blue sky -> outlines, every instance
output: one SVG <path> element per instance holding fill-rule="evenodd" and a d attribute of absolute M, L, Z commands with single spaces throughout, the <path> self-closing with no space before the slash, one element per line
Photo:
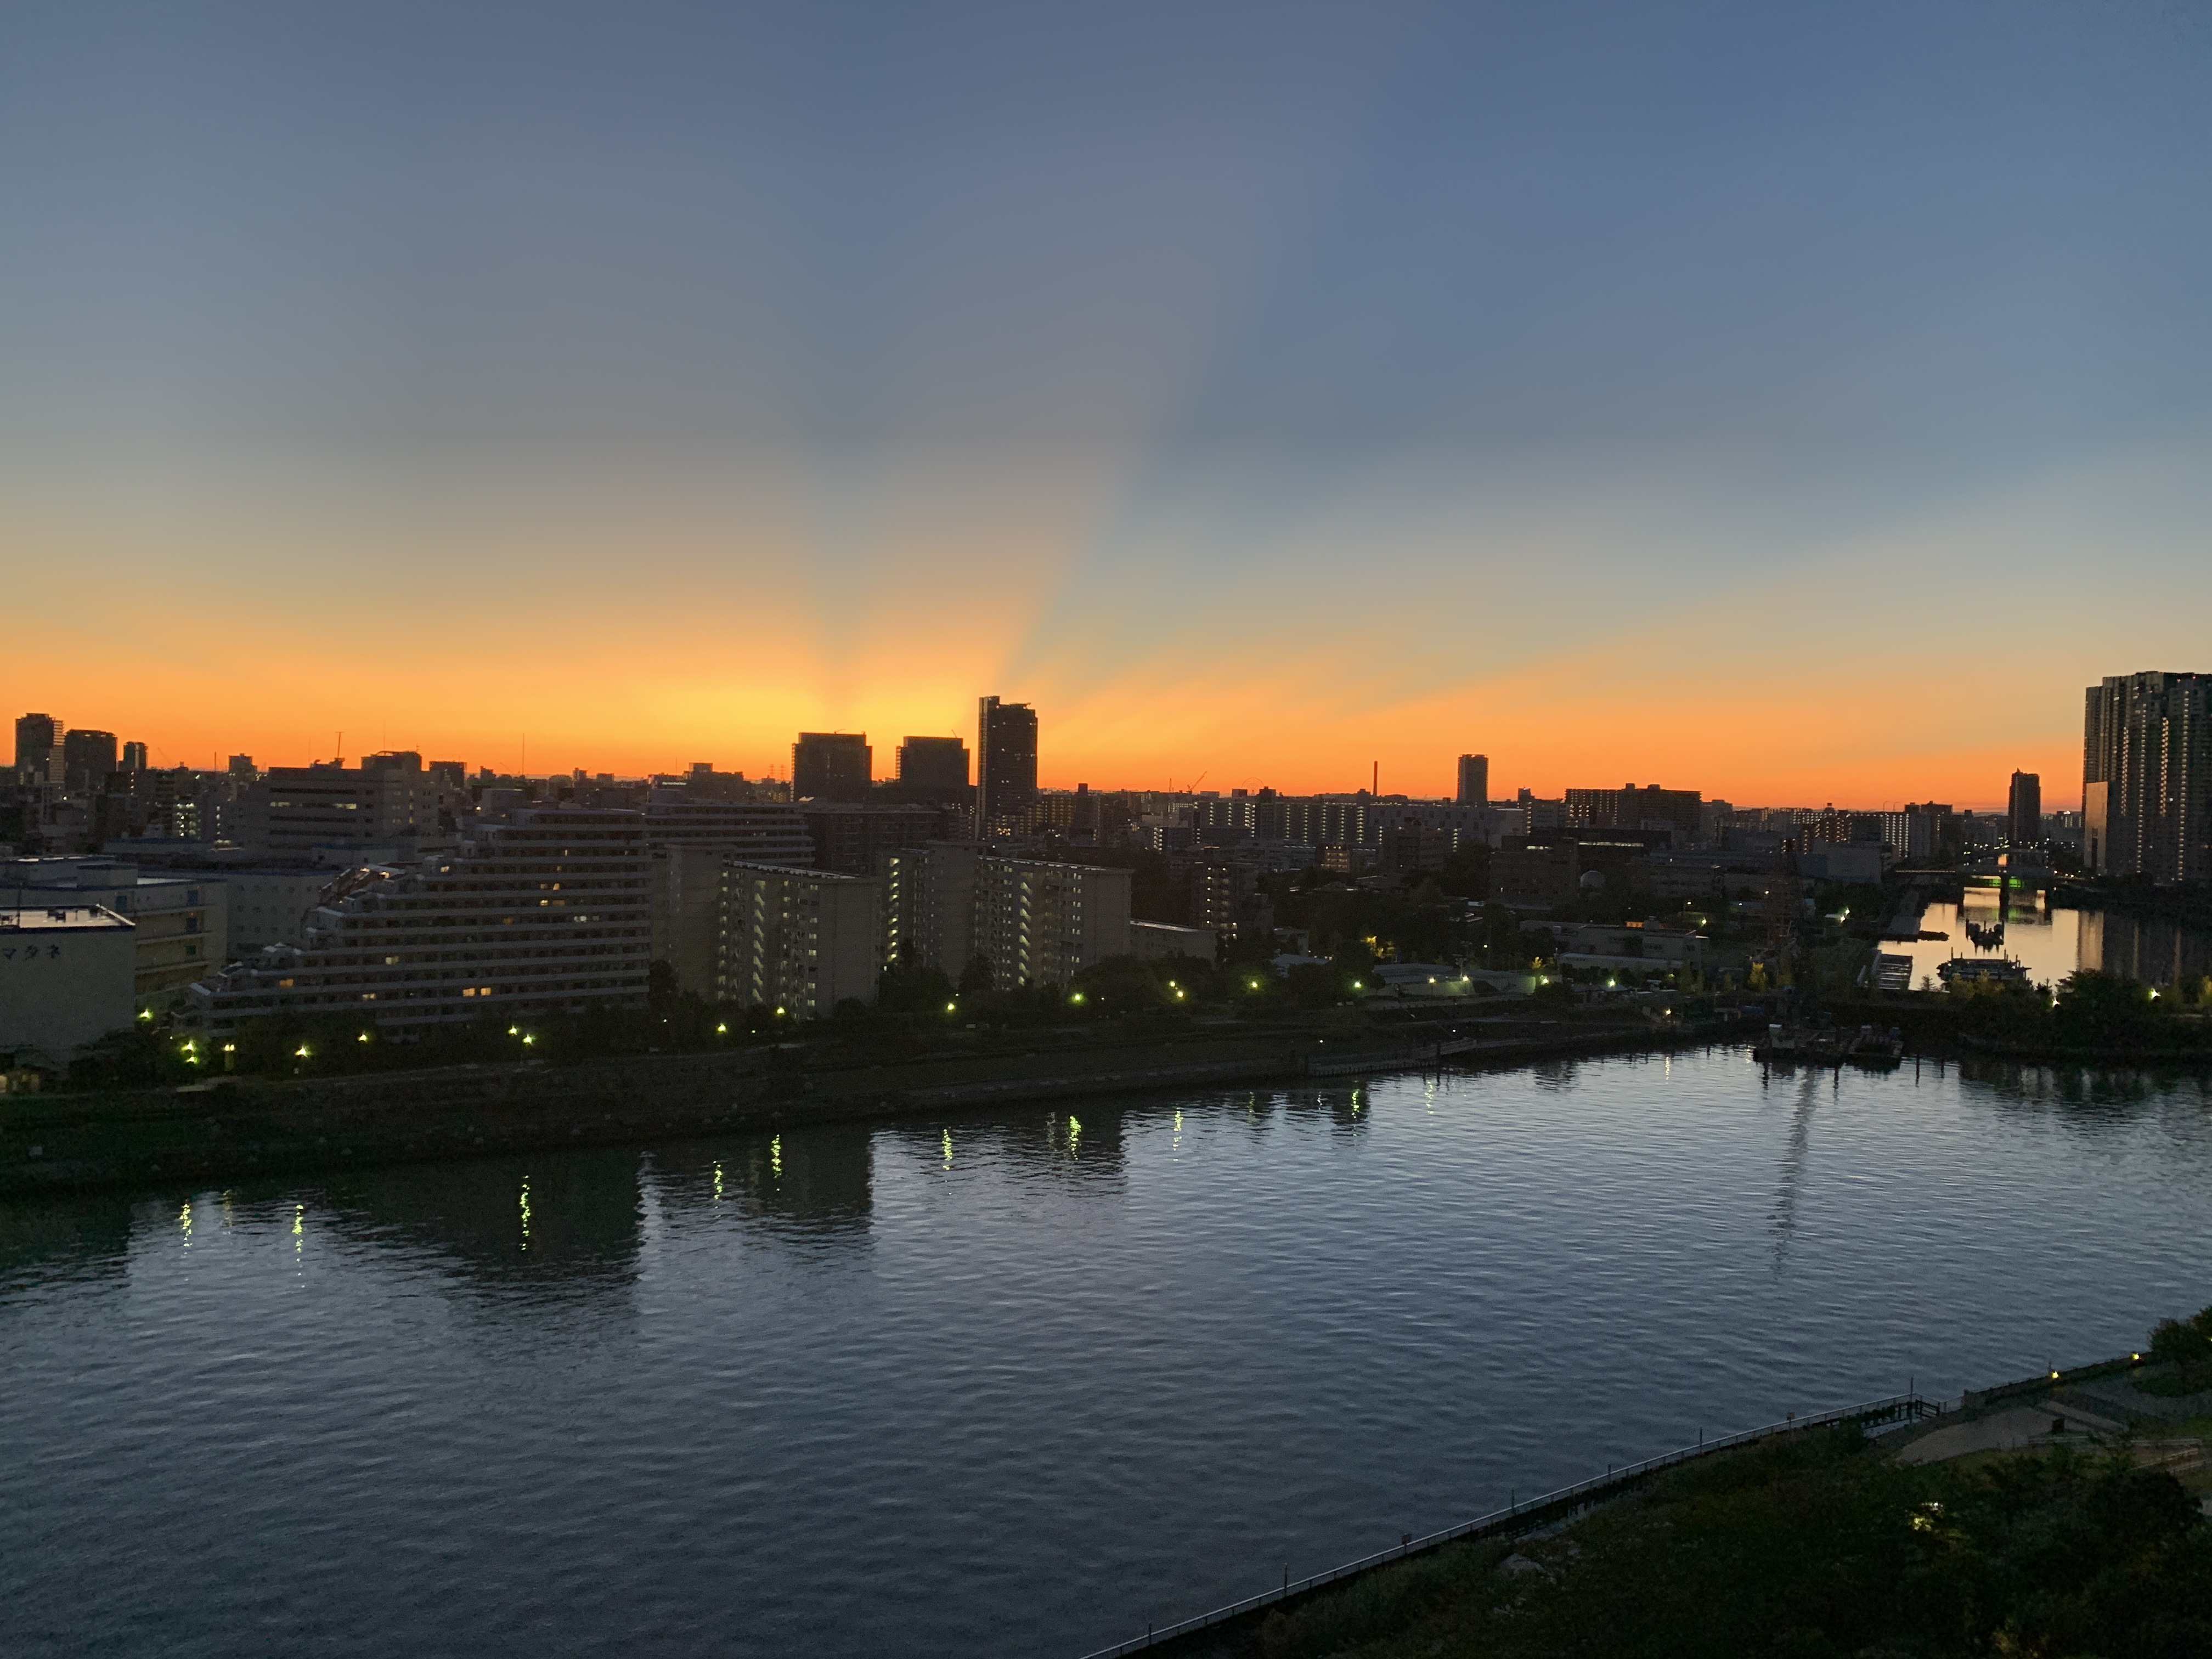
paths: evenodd
<path fill-rule="evenodd" d="M 2212 13 L 2155 5 L 1203 6 L 69 5 L 0 9 L 0 516 L 22 602 L 49 611 L 101 594 L 9 672 L 15 701 L 164 742 L 295 759 L 339 726 L 488 759 L 525 728 L 547 765 L 770 764 L 796 726 L 957 730 L 985 689 L 1041 703 L 1054 781 L 1354 783 L 1377 757 L 1406 787 L 1441 788 L 1461 748 L 1488 749 L 1501 785 L 1647 779 L 1765 799 L 1992 798 L 2012 764 L 2071 765 L 2081 683 L 2105 672 L 2200 665 L 2212 359 Z M 2002 696 L 1959 697 L 1946 674 L 2000 673 Z M 146 672 L 87 672 L 94 639 Z"/>

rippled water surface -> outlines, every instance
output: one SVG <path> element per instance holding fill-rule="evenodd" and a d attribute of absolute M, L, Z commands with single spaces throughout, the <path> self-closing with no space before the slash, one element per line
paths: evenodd
<path fill-rule="evenodd" d="M 295 1186 L 94 1197 L 0 1211 L 0 1601 L 15 1654 L 1071 1655 L 1543 1488 L 1721 1430 L 1918 1386 L 1948 1392 L 2128 1347 L 2156 1316 L 2212 1302 L 2212 1133 L 2201 1085 L 2085 1087 L 2045 1074 L 1764 1077 L 1738 1050 L 1474 1076 L 1064 1107 L 389 1171 Z"/>

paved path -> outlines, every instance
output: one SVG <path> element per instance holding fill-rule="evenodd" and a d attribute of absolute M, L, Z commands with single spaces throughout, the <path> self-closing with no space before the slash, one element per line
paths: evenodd
<path fill-rule="evenodd" d="M 1934 1463 L 1982 1451 L 2012 1450 L 2058 1444 L 2085 1446 L 2101 1424 L 2082 1421 L 2083 1413 L 2068 1412 L 2064 1407 L 2039 1403 L 2006 1409 L 1971 1421 L 1936 1429 L 1899 1449 L 1899 1462 L 1914 1465 Z M 2056 1424 L 2065 1425 L 2061 1433 L 2051 1432 Z"/>

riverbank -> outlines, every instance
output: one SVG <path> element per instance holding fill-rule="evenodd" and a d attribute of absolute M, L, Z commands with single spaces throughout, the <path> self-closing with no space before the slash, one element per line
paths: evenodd
<path fill-rule="evenodd" d="M 1408 1653 L 1542 1659 L 1560 1653 L 1674 1654 L 2046 1651 L 2192 1653 L 2212 1650 L 2212 1534 L 2199 1510 L 2212 1483 L 2212 1395 L 2170 1400 L 2134 1387 L 2149 1368 L 2138 1354 L 1966 1394 L 1951 1406 L 1903 1395 L 1668 1454 L 1166 1630 L 1089 1656 L 1109 1659 L 1143 1651 L 1182 1659 L 1385 1659 Z"/>
<path fill-rule="evenodd" d="M 1514 1066 L 1534 1060 L 1705 1042 L 1713 1033 L 1623 1023 L 1472 1022 L 1422 1042 L 1360 1042 L 1276 1029 L 1202 1032 L 1170 1041 L 1120 1041 L 879 1064 L 807 1068 L 800 1054 L 775 1048 L 550 1064 L 475 1065 L 303 1080 L 226 1079 L 171 1089 L 7 1097 L 0 1103 L 0 1198 L 108 1186 L 202 1182 L 507 1154 L 554 1147 L 620 1146 L 744 1130 L 902 1116 L 1018 1102 L 1354 1076 L 1440 1066 Z"/>

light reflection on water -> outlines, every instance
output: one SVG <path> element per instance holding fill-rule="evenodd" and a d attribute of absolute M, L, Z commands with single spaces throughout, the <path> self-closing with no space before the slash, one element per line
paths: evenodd
<path fill-rule="evenodd" d="M 2078 969 L 2107 971 L 2160 986 L 2212 971 L 2212 940 L 2201 932 L 2152 918 L 2045 905 L 2040 893 L 1968 888 L 1961 905 L 1945 902 L 1929 904 L 1921 916 L 1921 930 L 1947 934 L 1945 940 L 1888 941 L 1881 947 L 1887 953 L 1911 956 L 1913 987 L 1941 988 L 1938 968 L 1952 957 L 2010 957 L 2021 963 L 2037 985 L 2054 986 Z"/>
<path fill-rule="evenodd" d="M 1889 1076 L 1767 1076 L 1741 1052 L 1547 1064 L 1522 1072 L 1050 1107 L 358 1174 L 319 1183 L 15 1206 L 0 1213 L 0 1583 L 13 1653 L 1070 1654 L 1477 1511 L 1498 1500 L 1720 1430 L 1902 1389 L 1956 1389 L 2133 1346 L 2154 1316 L 2212 1301 L 2212 1127 L 2199 1081 L 1923 1064 Z"/>

